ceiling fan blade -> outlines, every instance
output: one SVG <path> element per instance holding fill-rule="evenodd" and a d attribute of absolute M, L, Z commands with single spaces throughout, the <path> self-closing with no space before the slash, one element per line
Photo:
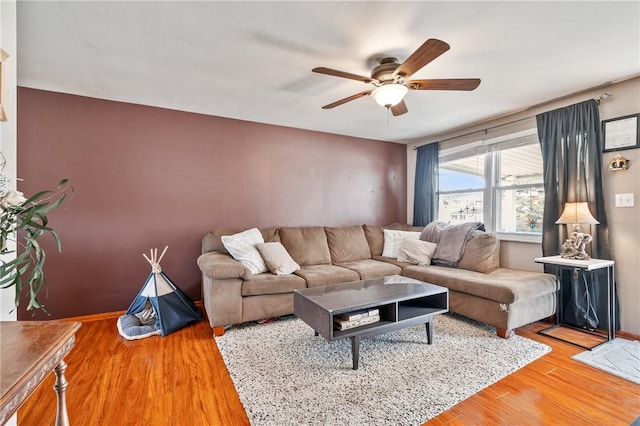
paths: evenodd
<path fill-rule="evenodd" d="M 330 109 L 356 99 L 366 96 L 370 95 L 371 91 L 365 91 L 359 93 L 340 100 L 324 106 L 323 105 L 322 109 Z"/>
<path fill-rule="evenodd" d="M 407 78 L 438 57 L 451 48 L 446 42 L 436 39 L 429 39 L 424 43 L 414 52 L 394 71 L 393 76 L 401 76 Z"/>
<path fill-rule="evenodd" d="M 470 91 L 476 89 L 479 85 L 481 81 L 480 79 L 426 79 L 424 80 L 412 80 L 405 83 L 408 88 L 414 90 L 455 90 Z"/>
<path fill-rule="evenodd" d="M 313 72 L 339 77 L 351 79 L 364 82 L 365 83 L 376 81 L 369 77 L 362 76 L 350 73 L 332 69 L 324 67 L 317 67 L 311 70 Z"/>
<path fill-rule="evenodd" d="M 406 104 L 404 100 L 401 101 L 401 102 L 390 108 L 393 115 L 394 116 L 398 116 L 407 113 L 408 111 Z"/>

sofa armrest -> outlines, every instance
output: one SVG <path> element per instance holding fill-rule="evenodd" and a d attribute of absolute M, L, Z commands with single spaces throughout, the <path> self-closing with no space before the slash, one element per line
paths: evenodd
<path fill-rule="evenodd" d="M 215 280 L 226 279 L 233 279 L 237 278 L 245 280 L 249 280 L 252 276 L 251 271 L 241 263 L 233 259 L 230 255 L 218 252 L 208 252 L 198 256 L 197 263 L 203 275 Z"/>

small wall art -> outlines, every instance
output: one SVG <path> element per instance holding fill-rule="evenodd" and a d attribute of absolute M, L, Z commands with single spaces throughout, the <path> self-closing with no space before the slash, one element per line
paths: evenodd
<path fill-rule="evenodd" d="M 631 149 L 640 147 L 640 131 L 639 124 L 640 114 L 629 115 L 602 121 L 602 127 L 604 142 L 603 152 Z"/>
<path fill-rule="evenodd" d="M 611 159 L 611 160 L 609 164 L 609 170 L 612 171 L 617 171 L 626 170 L 628 167 L 628 162 L 629 160 L 621 156 L 616 156 Z"/>

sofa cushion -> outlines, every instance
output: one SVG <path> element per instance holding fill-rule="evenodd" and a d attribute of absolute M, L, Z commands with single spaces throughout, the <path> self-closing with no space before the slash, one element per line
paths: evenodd
<path fill-rule="evenodd" d="M 427 241 L 417 240 L 410 238 L 406 238 L 400 246 L 397 260 L 419 265 L 429 265 L 437 246 L 436 244 Z"/>
<path fill-rule="evenodd" d="M 299 270 L 295 272 L 295 274 L 305 279 L 308 287 L 313 287 L 322 286 L 346 282 L 357 281 L 361 279 L 357 272 L 344 268 L 338 266 L 325 264 L 326 265 L 314 265 L 304 266 Z"/>
<path fill-rule="evenodd" d="M 368 243 L 362 226 L 356 225 L 357 226 L 339 227 L 329 227 L 325 228 L 326 235 L 333 264 L 339 264 L 347 262 L 365 259 L 370 259 L 371 255 Z"/>
<path fill-rule="evenodd" d="M 426 266 L 411 265 L 405 268 L 401 275 L 446 287 L 451 290 L 472 295 L 506 304 L 511 304 L 518 301 L 532 299 L 550 293 L 556 293 L 556 281 L 554 275 L 542 273 L 500 268 L 488 274 L 461 269 L 434 265 Z"/>
<path fill-rule="evenodd" d="M 259 228 L 265 242 L 280 242 L 279 233 L 279 228 Z"/>
<path fill-rule="evenodd" d="M 384 243 L 384 238 L 383 229 L 411 231 L 421 231 L 423 227 L 414 227 L 410 225 L 398 223 L 394 223 L 386 226 L 376 225 L 363 225 L 363 229 L 370 248 L 371 256 L 381 256 L 383 251 Z"/>
<path fill-rule="evenodd" d="M 260 243 L 255 246 L 265 262 L 267 266 L 272 273 L 277 275 L 290 274 L 301 268 L 290 256 L 283 245 L 279 242 L 269 242 L 267 243 Z"/>
<path fill-rule="evenodd" d="M 352 261 L 339 264 L 338 266 L 355 271 L 360 274 L 360 280 L 401 274 L 402 268 L 396 265 L 389 263 L 371 259 L 363 259 L 361 260 Z"/>
<path fill-rule="evenodd" d="M 471 239 L 466 242 L 464 253 L 457 266 L 459 268 L 484 273 L 489 273 L 500 267 L 499 264 L 500 251 L 499 253 L 500 242 L 496 235 L 497 234 L 480 231 L 473 231 Z"/>
<path fill-rule="evenodd" d="M 264 242 L 263 236 L 256 227 L 233 235 L 226 235 L 221 237 L 224 246 L 234 259 L 238 261 L 250 269 L 253 274 L 257 274 L 269 271 L 262 257 L 255 246 L 256 244 Z"/>
<path fill-rule="evenodd" d="M 399 251 L 400 246 L 406 238 L 416 239 L 416 240 L 420 238 L 420 232 L 409 231 L 393 230 L 383 229 L 384 239 L 384 245 L 382 253 L 382 256 L 396 258 L 398 257 Z"/>
<path fill-rule="evenodd" d="M 331 264 L 331 256 L 328 245 L 325 231 L 323 227 L 292 227 L 288 228 L 280 228 L 279 233 L 280 239 L 287 251 L 296 262 L 301 266 Z"/>
<path fill-rule="evenodd" d="M 202 241 L 202 253 L 206 253 L 212 251 L 216 251 L 224 253 L 229 253 L 222 242 L 221 237 L 227 235 L 232 235 L 243 231 L 239 228 L 217 228 L 212 230 L 207 234 L 204 237 Z M 265 242 L 279 242 L 280 240 L 278 234 L 278 228 L 265 228 L 263 229 L 259 229 Z"/>
<path fill-rule="evenodd" d="M 305 280 L 298 276 L 292 274 L 280 275 L 276 275 L 269 273 L 264 273 L 262 274 L 254 275 L 250 281 L 243 281 L 241 292 L 242 296 L 252 296 L 272 294 L 291 293 L 293 290 L 306 288 L 306 284 Z"/>
<path fill-rule="evenodd" d="M 363 228 L 370 250 L 371 256 L 380 256 L 382 253 L 384 242 L 383 227 L 379 225 L 368 225 L 364 224 Z"/>
<path fill-rule="evenodd" d="M 227 250 L 222 242 L 221 237 L 227 235 L 233 235 L 243 230 L 235 228 L 217 228 L 212 230 L 203 238 L 202 245 L 202 252 L 205 253 L 212 251 L 216 251 L 229 254 Z"/>

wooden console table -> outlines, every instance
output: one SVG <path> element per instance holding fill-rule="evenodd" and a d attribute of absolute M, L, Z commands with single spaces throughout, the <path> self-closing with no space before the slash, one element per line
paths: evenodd
<path fill-rule="evenodd" d="M 48 374 L 53 370 L 56 376 L 54 388 L 57 394 L 57 403 L 56 426 L 65 426 L 69 424 L 66 408 L 65 394 L 67 383 L 64 373 L 66 369 L 64 358 L 70 351 L 74 344 L 76 331 L 82 326 L 79 322 L 57 321 L 9 321 L 0 323 L 0 425 L 6 423 Z"/>

